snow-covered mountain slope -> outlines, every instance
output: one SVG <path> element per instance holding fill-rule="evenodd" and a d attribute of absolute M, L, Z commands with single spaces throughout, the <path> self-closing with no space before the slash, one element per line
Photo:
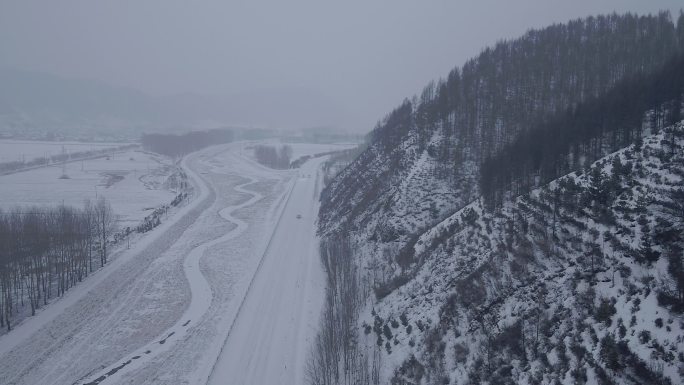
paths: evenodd
<path fill-rule="evenodd" d="M 320 218 L 320 231 L 324 236 L 350 231 L 375 254 L 393 253 L 411 243 L 415 234 L 423 232 L 479 196 L 481 165 L 532 130 L 541 128 L 548 132 L 564 129 L 557 127 L 538 127 L 547 122 L 572 121 L 583 128 L 564 132 L 587 133 L 575 147 L 586 147 L 590 141 L 597 142 L 599 150 L 576 153 L 574 159 L 587 158 L 591 161 L 631 143 L 634 133 L 612 133 L 611 149 L 601 148 L 601 139 L 591 138 L 591 134 L 637 125 L 648 109 L 665 109 L 675 96 L 659 87 L 654 91 L 644 85 L 675 83 L 671 73 L 662 72 L 667 63 L 684 50 L 684 14 L 675 26 L 667 13 L 656 16 L 639 17 L 629 14 L 592 17 L 529 32 L 518 39 L 501 42 L 485 49 L 476 57 L 451 71 L 446 78 L 427 85 L 420 95 L 406 100 L 383 119 L 369 135 L 366 150 L 351 164 L 332 180 L 323 193 Z M 611 105 L 620 105 L 625 110 L 608 112 Z M 387 274 L 394 274 L 395 266 L 386 263 Z M 638 95 L 654 95 L 643 103 Z M 603 127 L 596 126 L 595 121 L 604 121 Z M 659 79 L 647 77 L 659 73 Z M 572 114 L 582 115 L 582 121 Z"/>
<path fill-rule="evenodd" d="M 369 240 L 377 244 L 379 249 L 405 243 L 410 235 L 420 231 L 428 224 L 434 223 L 459 204 L 462 199 L 458 189 L 453 188 L 449 180 L 434 177 L 436 170 L 442 165 L 441 161 L 431 156 L 428 151 L 418 152 L 418 134 L 411 132 L 397 148 L 385 149 L 380 143 L 373 144 L 356 159 L 353 165 L 342 170 L 326 189 L 321 212 L 321 232 L 325 234 L 339 230 L 341 227 L 368 234 Z M 439 134 L 435 134 L 431 140 L 435 142 L 441 139 Z"/>
<path fill-rule="evenodd" d="M 668 33 L 653 32 L 654 47 L 635 38 L 634 26 L 660 25 L 653 31 L 674 31 L 668 15 L 635 19 L 631 15 L 590 18 L 531 32 L 517 40 L 501 42 L 449 73 L 448 78 L 426 86 L 420 96 L 404 102 L 384 118 L 369 135 L 365 150 L 332 179 L 322 194 L 319 229 L 322 239 L 321 255 L 329 278 L 322 326 L 311 362 L 311 384 L 357 383 L 361 384 L 568 383 L 597 379 L 602 383 L 680 382 L 681 325 L 675 313 L 684 305 L 684 278 L 680 255 L 682 183 L 681 125 L 656 132 L 681 121 L 684 84 L 683 67 L 684 15 L 680 15 L 670 52 L 656 49 Z M 665 56 L 643 64 L 633 65 L 656 51 Z M 562 175 L 585 168 L 583 175 Z M 654 134 L 642 144 L 644 131 Z M 590 169 L 595 160 L 606 164 Z M 626 151 L 636 141 L 640 147 Z"/>
<path fill-rule="evenodd" d="M 681 315 L 684 285 L 682 245 L 684 230 L 684 127 L 682 123 L 645 138 L 643 142 L 602 158 L 582 173 L 573 173 L 506 203 L 502 209 L 486 210 L 478 199 L 421 234 L 390 259 L 372 249 L 354 256 L 367 265 L 389 264 L 394 267 L 366 283 L 375 289 L 376 299 L 364 302 L 357 325 L 364 356 L 381 355 L 380 383 L 407 384 L 459 384 L 484 382 L 493 384 L 650 383 L 681 383 L 684 379 L 684 321 Z M 421 175 L 430 165 L 419 160 L 413 164 L 412 175 Z M 424 211 L 416 204 L 430 194 L 417 192 L 410 210 Z M 401 186 L 390 195 L 402 200 Z M 413 182 L 429 191 L 432 186 L 423 182 Z M 382 221 L 369 213 L 370 220 Z"/>

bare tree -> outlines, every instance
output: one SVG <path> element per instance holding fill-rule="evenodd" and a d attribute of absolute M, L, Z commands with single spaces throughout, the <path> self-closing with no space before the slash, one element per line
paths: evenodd
<path fill-rule="evenodd" d="M 358 269 L 353 258 L 353 252 L 349 240 L 344 237 L 327 238 L 321 242 L 320 251 L 322 262 L 327 275 L 326 300 L 321 320 L 321 327 L 316 339 L 313 353 L 308 364 L 309 383 L 319 385 L 346 384 L 358 384 L 365 385 L 376 384 L 379 379 L 377 375 L 380 354 L 365 354 L 358 342 L 358 319 L 362 301 L 361 281 Z"/>
<path fill-rule="evenodd" d="M 101 266 L 107 263 L 107 243 L 109 238 L 115 229 L 115 218 L 110 204 L 102 197 L 97 202 L 94 208 L 100 243 L 100 252 Z"/>
<path fill-rule="evenodd" d="M 92 271 L 92 255 L 95 244 L 100 243 L 101 265 L 107 262 L 107 244 L 115 230 L 113 213 L 110 204 L 102 198 L 95 206 L 86 201 L 82 209 L 62 205 L 54 208 L 26 207 L 18 207 L 6 212 L 0 211 L 0 327 L 11 328 L 11 322 L 17 307 L 29 304 L 32 314 L 52 297 L 54 289 L 59 297 Z"/>

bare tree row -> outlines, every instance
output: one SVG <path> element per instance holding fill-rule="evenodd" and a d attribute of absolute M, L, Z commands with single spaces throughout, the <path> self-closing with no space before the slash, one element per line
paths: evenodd
<path fill-rule="evenodd" d="M 213 145 L 232 142 L 234 138 L 233 130 L 228 129 L 214 129 L 206 131 L 194 131 L 179 135 L 169 134 L 144 134 L 141 139 L 142 144 L 144 149 L 154 152 L 172 157 L 181 157 L 187 154 L 204 148 Z"/>
<path fill-rule="evenodd" d="M 95 269 L 107 263 L 107 244 L 114 231 L 115 218 L 110 205 L 103 197 L 95 203 L 86 200 L 82 209 L 63 205 L 55 207 L 19 207 L 6 211 L 0 210 L 0 326 L 10 330 L 13 317 L 19 309 L 29 303 L 32 316 L 36 310 L 54 296 L 60 296 Z"/>
<path fill-rule="evenodd" d="M 266 166 L 276 169 L 286 169 L 290 167 L 290 159 L 292 155 L 292 147 L 285 145 L 278 148 L 273 146 L 257 145 L 254 149 L 255 156 L 258 162 Z"/>
<path fill-rule="evenodd" d="M 307 371 L 309 383 L 313 385 L 330 385 L 337 384 L 358 385 L 374 385 L 379 384 L 380 352 L 376 349 L 370 354 L 364 354 L 364 350 L 358 342 L 358 318 L 364 299 L 369 296 L 364 292 L 357 266 L 353 260 L 352 248 L 347 238 L 328 238 L 321 242 L 320 253 L 327 276 L 326 300 L 321 320 L 320 330 L 315 340 L 312 354 L 308 362 Z"/>

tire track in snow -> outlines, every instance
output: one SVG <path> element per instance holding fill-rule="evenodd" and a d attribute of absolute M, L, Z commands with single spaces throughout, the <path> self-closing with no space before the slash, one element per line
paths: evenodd
<path fill-rule="evenodd" d="M 236 225 L 234 229 L 220 237 L 197 246 L 187 255 L 183 263 L 184 273 L 188 280 L 191 292 L 191 300 L 189 306 L 176 324 L 161 334 L 151 342 L 122 359 L 90 376 L 86 379 L 78 382 L 84 385 L 102 385 L 114 383 L 124 375 L 143 366 L 161 353 L 168 351 L 174 344 L 188 335 L 193 327 L 197 325 L 209 308 L 213 296 L 208 282 L 200 270 L 200 260 L 206 250 L 216 245 L 232 239 L 240 235 L 247 227 L 247 223 L 231 215 L 236 211 L 250 206 L 262 199 L 263 195 L 257 192 L 245 189 L 249 185 L 259 181 L 255 177 L 247 176 L 249 180 L 235 187 L 234 190 L 252 196 L 243 203 L 226 207 L 217 212 L 224 219 Z M 207 188 L 208 184 L 203 178 L 200 178 Z M 197 176 L 194 170 L 190 171 Z"/>
<path fill-rule="evenodd" d="M 219 349 L 208 373 L 200 374 L 201 378 L 201 383 L 208 384 L 214 372 L 226 345 L 227 341 L 244 306 L 250 291 L 254 284 L 256 278 L 264 262 L 266 256 L 271 246 L 275 233 L 281 222 L 286 208 L 290 200 L 297 178 L 295 177 L 288 191 L 287 198 L 283 204 L 282 209 L 275 226 L 273 232 L 270 236 L 268 242 L 254 271 L 244 292 L 241 297 L 239 304 L 232 318 L 231 322 L 223 339 Z"/>

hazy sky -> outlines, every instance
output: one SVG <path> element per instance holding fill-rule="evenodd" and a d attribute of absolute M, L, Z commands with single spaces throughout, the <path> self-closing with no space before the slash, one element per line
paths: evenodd
<path fill-rule="evenodd" d="M 205 94 L 223 94 L 268 89 L 306 88 L 338 101 L 352 117 L 345 122 L 330 122 L 365 131 L 406 96 L 416 93 L 430 80 L 446 75 L 450 69 L 478 53 L 481 48 L 500 39 L 519 36 L 528 29 L 598 13 L 631 11 L 645 13 L 666 9 L 678 12 L 682 0 L 390 0 L 286 0 L 274 1 L 252 0 L 0 0 L 0 66 L 55 73 L 63 76 L 97 79 L 116 85 L 134 87 L 152 94 L 171 94 L 189 92 Z"/>

